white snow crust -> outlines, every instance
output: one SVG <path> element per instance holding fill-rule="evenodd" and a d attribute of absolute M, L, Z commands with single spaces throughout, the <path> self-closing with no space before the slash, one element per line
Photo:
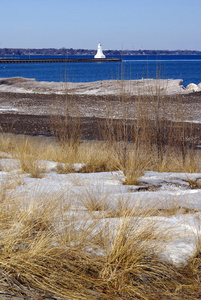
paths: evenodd
<path fill-rule="evenodd" d="M 190 93 L 193 91 L 199 91 L 201 90 L 197 85 L 193 84 L 189 85 L 189 87 L 185 89 L 182 85 L 183 80 L 179 79 L 152 79 L 130 80 L 108 80 L 92 82 L 73 83 L 71 82 L 45 82 L 43 81 L 39 82 L 34 79 L 28 79 L 20 77 L 14 77 L 12 78 L 0 78 L 0 92 L 18 93 L 22 93 L 49 94 L 66 94 L 66 92 L 75 94 L 92 95 L 107 95 L 118 94 L 123 92 L 128 93 L 131 95 L 147 94 L 148 95 L 157 94 L 160 90 L 160 93 L 169 95 L 174 94 L 183 94 Z"/>

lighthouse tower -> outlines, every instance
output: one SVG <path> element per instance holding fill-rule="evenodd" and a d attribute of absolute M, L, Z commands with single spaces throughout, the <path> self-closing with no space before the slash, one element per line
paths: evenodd
<path fill-rule="evenodd" d="M 95 56 L 94 55 L 95 60 L 97 58 L 105 58 L 105 56 L 102 51 L 102 47 L 100 41 L 98 44 L 97 52 Z"/>

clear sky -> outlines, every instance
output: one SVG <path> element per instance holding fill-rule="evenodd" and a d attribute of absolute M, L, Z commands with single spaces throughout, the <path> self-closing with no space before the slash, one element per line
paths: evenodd
<path fill-rule="evenodd" d="M 73 48 L 96 49 L 99 41 L 102 43 L 103 49 L 128 49 L 132 50 L 145 49 L 165 49 L 174 50 L 178 49 L 201 50 L 201 0 L 0 0 L 0 48 Z"/>

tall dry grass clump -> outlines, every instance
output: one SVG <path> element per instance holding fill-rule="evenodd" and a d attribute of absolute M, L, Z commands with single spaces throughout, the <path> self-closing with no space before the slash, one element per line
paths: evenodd
<path fill-rule="evenodd" d="M 199 152 L 195 150 L 195 146 L 199 141 L 199 130 L 191 123 L 185 122 L 189 117 L 189 111 L 186 113 L 186 104 L 181 95 L 178 95 L 173 97 L 165 95 L 162 89 L 157 82 L 156 86 L 140 92 L 137 97 L 134 97 L 125 90 L 122 83 L 122 93 L 117 96 L 116 106 L 106 98 L 105 104 L 106 116 L 106 120 L 101 129 L 103 139 L 113 151 L 118 159 L 119 167 L 123 172 L 129 183 L 136 182 L 136 174 L 140 174 L 145 170 L 154 170 L 162 172 L 196 172 L 201 169 L 199 163 L 200 157 Z"/>
<path fill-rule="evenodd" d="M 83 299 L 83 294 L 87 300 L 88 291 L 93 281 L 96 282 L 98 261 L 96 267 L 92 257 L 80 250 L 81 238 L 87 237 L 87 233 L 83 231 L 74 247 L 67 246 L 66 236 L 70 237 L 70 242 L 75 242 L 79 232 L 70 230 L 70 222 L 72 229 L 73 220 L 64 219 L 65 209 L 60 197 L 55 197 L 51 196 L 43 198 L 38 203 L 36 198 L 28 205 L 23 206 L 21 199 L 20 200 L 16 194 L 13 200 L 8 195 L 1 200 L 0 221 L 5 226 L 1 228 L 0 255 L 0 283 L 1 289 L 5 291 L 5 295 L 9 293 L 14 296 L 26 296 L 35 298 L 44 296 L 47 298 L 52 296 L 61 297 L 71 297 L 75 294 L 75 299 Z"/>

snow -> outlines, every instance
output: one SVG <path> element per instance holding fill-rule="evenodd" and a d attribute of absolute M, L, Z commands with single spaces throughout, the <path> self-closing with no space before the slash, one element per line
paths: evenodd
<path fill-rule="evenodd" d="M 3 107 L 5 108 L 0 108 L 0 112 L 3 111 L 3 112 L 6 111 L 19 111 L 17 110 L 19 109 L 15 108 Z"/>
<path fill-rule="evenodd" d="M 187 85 L 186 90 L 188 90 L 192 92 L 197 92 L 201 91 L 201 88 L 197 85 L 193 83 L 189 83 L 191 84 Z"/>
<path fill-rule="evenodd" d="M 147 94 L 148 95 L 156 94 L 160 91 L 161 94 L 166 94 L 170 95 L 175 94 L 185 94 L 193 92 L 190 87 L 185 89 L 182 85 L 183 80 L 179 79 L 152 79 L 130 80 L 107 80 L 92 82 L 83 82 L 79 83 L 67 82 L 45 82 L 43 81 L 39 82 L 34 79 L 30 79 L 19 77 L 15 77 L 11 78 L 0 78 L 0 92 L 24 93 L 35 94 L 66 94 L 67 91 L 70 94 L 97 95 L 115 95 L 123 92 L 128 93 L 131 95 Z M 199 87 L 192 84 L 190 85 L 194 87 L 193 91 L 200 91 Z"/>
<path fill-rule="evenodd" d="M 10 187 L 8 191 L 12 196 L 17 195 L 23 200 L 21 205 L 26 204 L 30 210 L 37 204 L 40 205 L 41 197 L 48 199 L 53 195 L 58 202 L 60 197 L 65 204 L 71 204 L 71 210 L 65 213 L 72 214 L 77 221 L 76 224 L 77 231 L 84 226 L 89 226 L 94 222 L 93 218 L 83 222 L 85 215 L 89 216 L 89 212 L 82 201 L 91 195 L 96 198 L 99 202 L 103 201 L 111 210 L 115 211 L 120 203 L 124 202 L 127 207 L 133 208 L 136 214 L 129 218 L 129 224 L 133 229 L 133 235 L 140 226 L 148 226 L 152 225 L 158 233 L 164 236 L 159 242 L 155 242 L 154 247 L 159 253 L 161 258 L 177 265 L 186 264 L 191 257 L 196 254 L 198 241 L 201 239 L 201 189 L 191 189 L 189 185 L 185 180 L 189 179 L 201 182 L 201 173 L 195 173 L 191 174 L 183 173 L 161 173 L 149 171 L 145 172 L 140 179 L 142 183 L 142 187 L 154 186 L 155 190 L 151 191 L 147 190 L 140 190 L 138 186 L 131 186 L 123 185 L 124 179 L 123 173 L 119 171 L 114 172 L 58 174 L 56 170 L 57 162 L 47 161 L 37 161 L 38 165 L 45 168 L 45 173 L 42 174 L 42 178 L 32 178 L 30 174 L 21 174 L 19 160 L 10 158 L 0 158 L 0 187 L 3 187 L 5 182 L 10 183 Z M 112 232 L 114 237 L 117 231 L 119 225 L 126 218 L 106 217 L 106 211 L 97 211 L 92 215 L 98 217 L 96 225 L 92 231 L 93 234 L 102 229 L 107 227 L 108 232 Z M 166 209 L 173 210 L 176 208 L 181 210 L 172 215 L 137 216 L 137 210 L 145 211 L 150 209 L 161 210 Z M 92 245 L 84 249 L 88 252 L 104 255 L 104 250 L 98 247 Z M 74 164 L 77 171 L 84 165 L 80 164 Z M 182 208 L 188 210 L 188 213 L 181 213 Z M 1 157 L 7 156 L 3 151 Z M 164 237 L 167 231 L 169 238 Z"/>

